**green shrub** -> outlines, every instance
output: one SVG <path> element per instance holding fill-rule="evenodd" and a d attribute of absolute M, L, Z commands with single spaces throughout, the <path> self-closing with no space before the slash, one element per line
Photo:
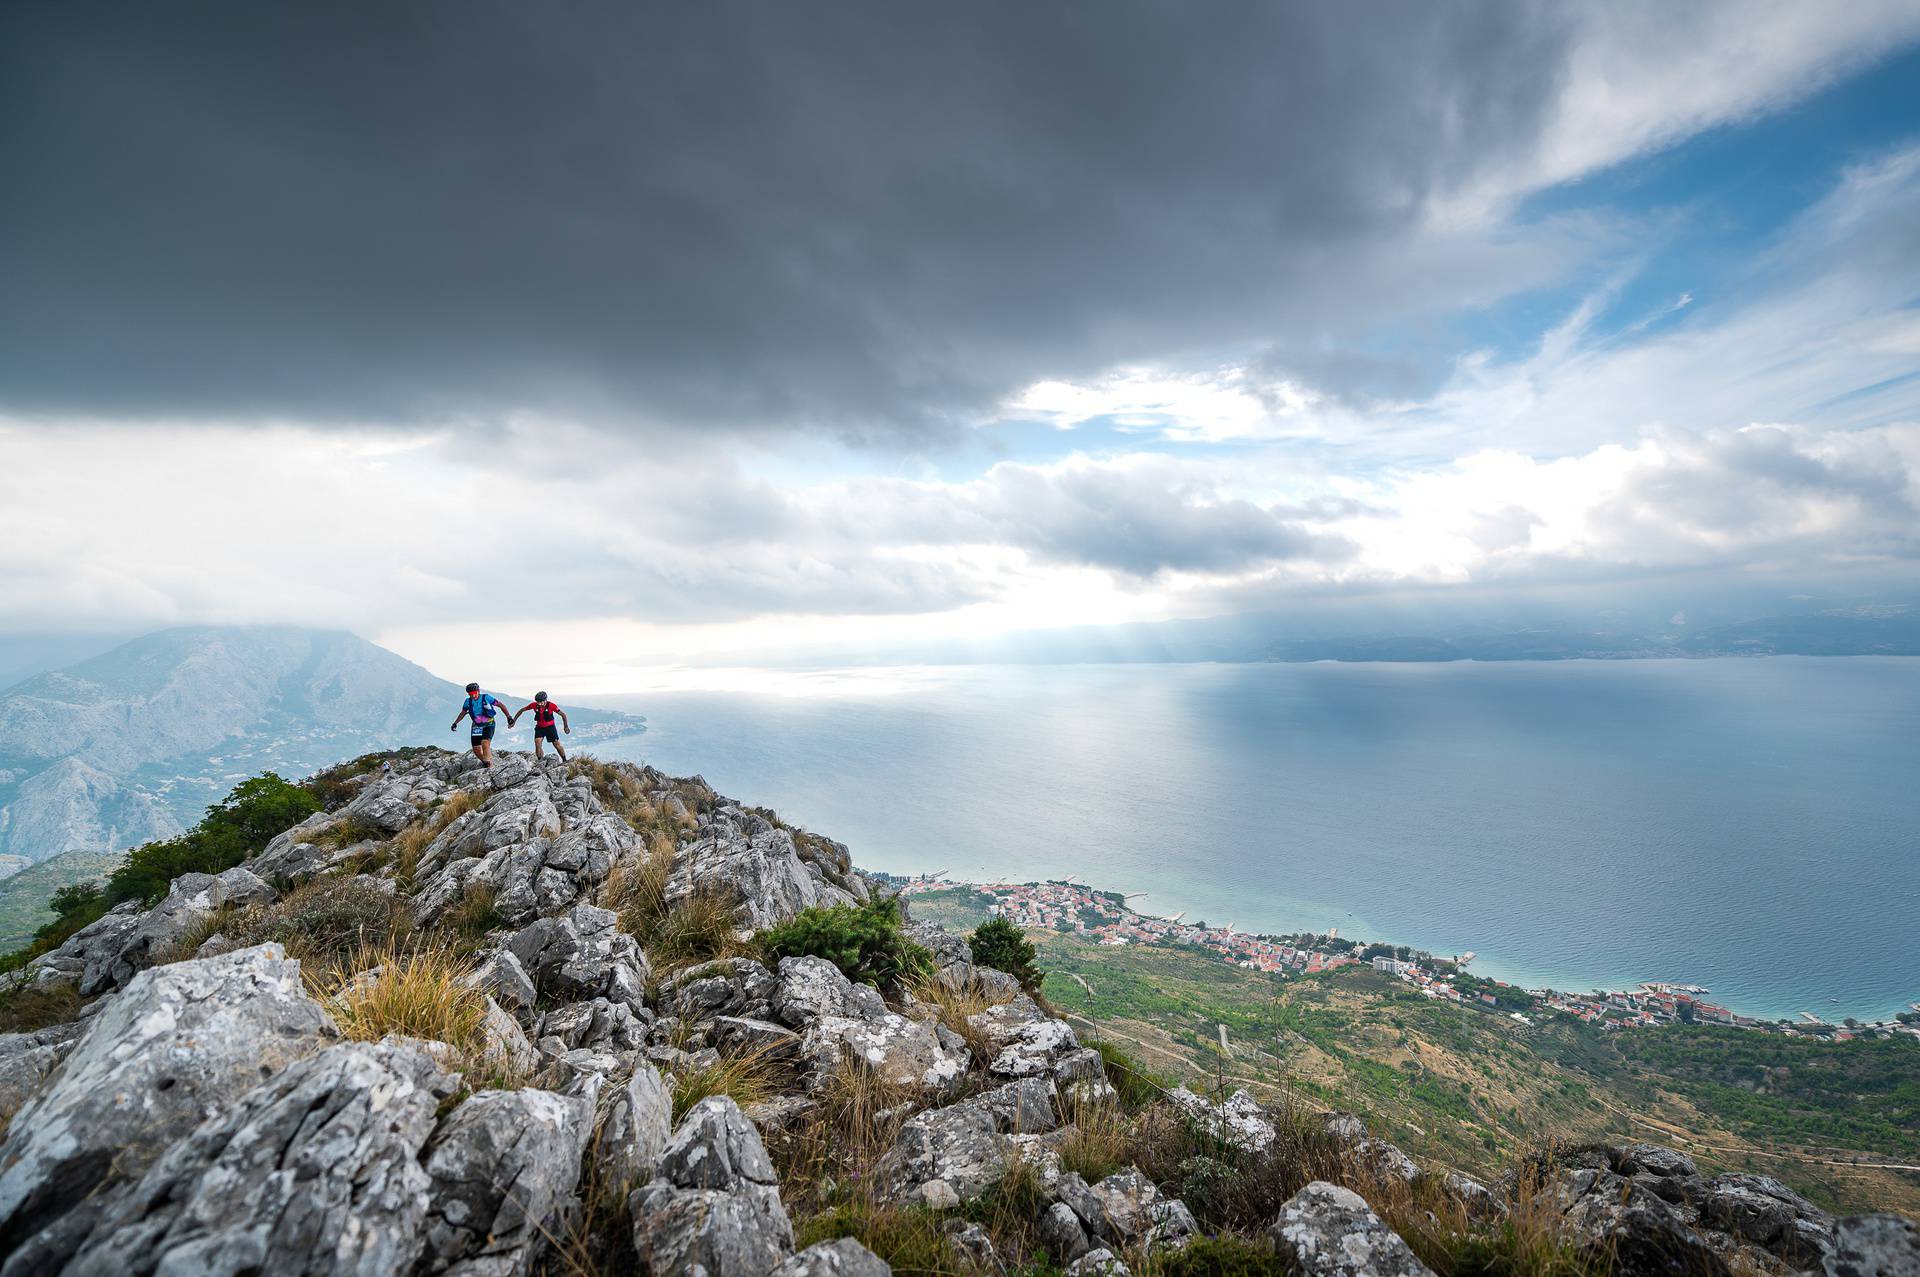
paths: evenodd
<path fill-rule="evenodd" d="M 801 1221 L 795 1231 L 795 1245 L 800 1248 L 844 1237 L 854 1238 L 888 1264 L 895 1272 L 920 1275 L 963 1274 L 968 1268 L 940 1228 L 940 1216 L 928 1210 L 882 1204 L 864 1198 L 840 1203 L 831 1209 Z"/>
<path fill-rule="evenodd" d="M 1114 1043 L 1102 1040 L 1094 1040 L 1087 1043 L 1101 1055 L 1106 1078 L 1118 1094 L 1122 1107 L 1128 1111 L 1137 1111 L 1155 1102 L 1174 1085 L 1172 1080 L 1149 1069 L 1136 1058 Z"/>
<path fill-rule="evenodd" d="M 1154 1266 L 1155 1277 L 1286 1277 L 1292 1270 L 1269 1242 L 1228 1234 L 1199 1238 L 1177 1251 L 1162 1252 Z"/>
<path fill-rule="evenodd" d="M 1015 977 L 1027 992 L 1037 992 L 1046 974 L 1035 965 L 1036 949 L 1019 928 L 1003 917 L 996 917 L 983 924 L 972 933 L 970 941 L 975 963 L 1000 970 Z"/>
<path fill-rule="evenodd" d="M 164 895 L 173 879 L 190 872 L 219 873 L 258 853 L 276 835 L 321 809 L 317 797 L 270 771 L 239 784 L 223 802 L 212 807 L 196 828 L 181 836 L 136 847 L 107 878 L 104 895 L 107 908 L 132 899 L 149 905 Z"/>
<path fill-rule="evenodd" d="M 898 900 L 886 897 L 866 904 L 808 908 L 789 921 L 758 933 L 755 940 L 773 964 L 783 957 L 814 956 L 830 960 L 852 980 L 883 988 L 893 988 L 932 975 L 933 961 L 927 950 L 907 938 L 902 931 Z"/>
<path fill-rule="evenodd" d="M 307 790 L 270 772 L 242 782 L 220 803 L 210 808 L 196 828 L 178 837 L 145 844 L 132 850 L 102 884 L 84 883 L 61 889 L 50 900 L 57 917 L 37 931 L 33 944 L 0 958 L 0 971 L 11 970 L 52 949 L 117 905 L 132 900 L 149 906 L 165 894 L 174 878 L 189 872 L 218 873 L 258 853 L 276 835 L 320 809 L 319 800 Z"/>

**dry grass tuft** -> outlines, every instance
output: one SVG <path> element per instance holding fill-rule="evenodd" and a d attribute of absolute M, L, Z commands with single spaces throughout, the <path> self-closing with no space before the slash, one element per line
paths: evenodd
<path fill-rule="evenodd" d="M 48 985 L 28 985 L 0 995 L 0 1033 L 25 1033 L 76 1020 L 86 1005 L 72 983 L 59 983 Z"/>
<path fill-rule="evenodd" d="M 758 955 L 756 948 L 738 934 L 737 904 L 730 896 L 700 892 L 675 904 L 668 902 L 666 890 L 672 864 L 671 858 L 657 853 L 615 865 L 601 891 L 601 903 L 620 915 L 620 927 L 639 942 L 659 977 L 717 958 Z"/>
<path fill-rule="evenodd" d="M 497 909 L 497 890 L 486 883 L 469 883 L 459 899 L 442 914 L 437 923 L 442 933 L 450 933 L 457 947 L 468 948 L 475 946 L 490 932 L 504 924 L 504 919 Z"/>
<path fill-rule="evenodd" d="M 391 1033 L 443 1042 L 458 1050 L 478 1048 L 486 1007 L 486 994 L 463 983 L 473 964 L 441 948 L 405 952 L 387 948 L 365 950 L 353 961 L 333 966 L 321 976 L 319 992 L 346 1038 L 373 1042 Z"/>
<path fill-rule="evenodd" d="M 413 919 L 403 897 L 353 879 L 315 878 L 271 903 L 218 913 L 187 936 L 179 947 L 179 957 L 190 957 L 200 944 L 217 932 L 241 948 L 270 941 L 280 943 L 288 954 L 311 964 L 338 964 L 366 950 L 397 951 L 410 947 L 415 939 Z"/>
<path fill-rule="evenodd" d="M 994 1054 L 991 1040 L 985 1032 L 970 1023 L 969 1017 L 990 1009 L 993 1003 L 973 985 L 957 988 L 935 976 L 917 981 L 908 990 L 916 1000 L 935 1009 L 940 1023 L 961 1036 L 967 1043 L 976 1066 L 984 1067 Z"/>
<path fill-rule="evenodd" d="M 483 1028 L 487 1011 L 487 994 L 465 983 L 473 970 L 472 960 L 444 947 L 436 947 L 406 952 L 389 949 L 364 950 L 355 960 L 334 966 L 308 981 L 349 1040 L 377 1041 L 392 1033 L 442 1043 L 452 1049 L 453 1065 L 463 1076 L 467 1089 L 515 1089 L 527 1080 L 516 1065 L 492 1049 Z"/>
<path fill-rule="evenodd" d="M 1069 1124 L 1059 1149 L 1061 1170 L 1077 1172 L 1091 1184 L 1133 1165 L 1136 1153 L 1133 1125 L 1117 1104 L 1105 1102 L 1075 1105 L 1068 1115 Z"/>
<path fill-rule="evenodd" d="M 743 1108 L 765 1100 L 776 1094 L 779 1088 L 779 1070 L 775 1061 L 764 1051 L 722 1056 L 717 1062 L 689 1072 L 673 1074 L 669 1079 L 669 1090 L 673 1103 L 673 1120 L 676 1125 L 696 1103 L 713 1095 L 727 1095 Z"/>
<path fill-rule="evenodd" d="M 479 808 L 485 802 L 485 795 L 475 790 L 458 790 L 446 797 L 434 811 L 428 837 L 429 841 L 460 817 Z"/>

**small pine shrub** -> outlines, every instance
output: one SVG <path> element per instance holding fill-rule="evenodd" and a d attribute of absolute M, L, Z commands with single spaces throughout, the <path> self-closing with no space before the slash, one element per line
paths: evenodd
<path fill-rule="evenodd" d="M 1037 955 L 1035 947 L 1018 927 L 1003 917 L 996 917 L 978 927 L 969 938 L 975 962 L 1004 972 L 1015 977 L 1023 988 L 1032 994 L 1040 988 L 1046 974 L 1035 965 Z"/>
<path fill-rule="evenodd" d="M 903 934 L 898 901 L 889 897 L 864 904 L 808 908 L 787 922 L 760 932 L 754 937 L 772 965 L 788 956 L 817 956 L 833 962 L 849 979 L 881 988 L 899 988 L 930 977 L 934 968 L 931 954 Z"/>

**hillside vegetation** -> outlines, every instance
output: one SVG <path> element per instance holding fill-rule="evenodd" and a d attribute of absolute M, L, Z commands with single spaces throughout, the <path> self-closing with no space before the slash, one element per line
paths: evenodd
<path fill-rule="evenodd" d="M 1909 1040 L 1826 1042 L 1713 1026 L 1676 1026 L 1605 1033 L 1559 1015 L 1523 1025 L 1504 1015 L 1428 999 L 1365 967 L 1290 978 L 1237 968 L 1192 948 L 1098 945 L 1060 932 L 1033 931 L 1050 1001 L 1074 1021 L 1126 1044 L 1160 1071 L 1204 1086 L 1224 1078 L 1264 1095 L 1365 1113 L 1410 1151 L 1483 1174 L 1543 1140 L 1657 1139 L 1694 1151 L 1705 1165 L 1773 1174 L 1832 1208 L 1920 1210 L 1920 1174 L 1868 1163 L 1920 1164 L 1920 1044 Z M 983 896 L 960 887 L 913 896 L 914 915 L 970 927 L 990 916 Z M 1220 1025 L 1227 1026 L 1228 1055 L 1218 1051 Z"/>

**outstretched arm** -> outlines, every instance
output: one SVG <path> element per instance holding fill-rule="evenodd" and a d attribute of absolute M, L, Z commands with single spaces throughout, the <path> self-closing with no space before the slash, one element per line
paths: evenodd
<path fill-rule="evenodd" d="M 519 710 L 508 710 L 508 721 L 510 729 L 517 722 L 517 718 L 529 710 L 533 708 L 533 703 L 522 706 Z"/>
<path fill-rule="evenodd" d="M 469 713 L 469 708 L 463 705 L 462 709 L 448 729 L 452 731 L 456 730 L 461 721 L 467 717 Z"/>
<path fill-rule="evenodd" d="M 555 711 L 559 718 L 566 733 L 570 735 L 570 725 L 566 713 L 556 705 Z"/>

